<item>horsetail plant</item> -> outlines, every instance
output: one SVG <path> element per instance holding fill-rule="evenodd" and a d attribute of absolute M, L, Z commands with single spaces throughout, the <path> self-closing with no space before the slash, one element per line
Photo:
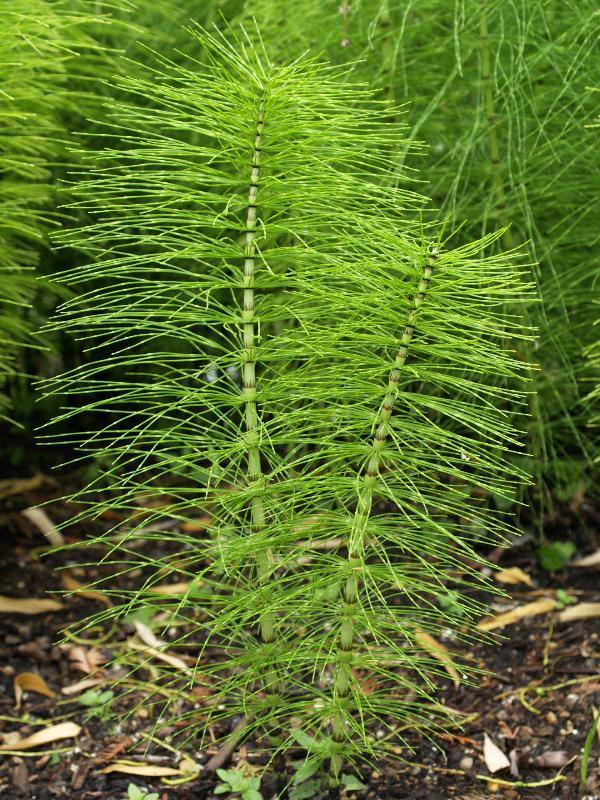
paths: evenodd
<path fill-rule="evenodd" d="M 12 3 L 1 0 L 0 7 L 3 29 L 0 45 L 0 92 L 2 99 L 0 122 L 2 128 L 0 202 L 1 215 L 0 234 L 0 392 L 6 392 L 8 382 L 21 370 L 18 361 L 19 349 L 32 341 L 27 311 L 36 289 L 34 274 L 48 227 L 47 209 L 52 193 L 49 164 L 56 158 L 58 150 L 57 137 L 60 127 L 57 106 L 64 90 L 65 71 L 61 37 L 61 28 L 65 21 L 58 10 L 42 0 L 28 0 L 17 10 Z M 2 417 L 10 404 L 6 394 L 0 394 L 0 413 Z M 49 27 L 54 28 L 54 39 L 49 39 L 45 34 Z"/>
<path fill-rule="evenodd" d="M 495 248 L 526 247 L 538 293 L 524 314 L 524 325 L 538 328 L 537 342 L 523 346 L 523 359 L 530 362 L 532 387 L 527 433 L 531 458 L 521 464 L 530 468 L 533 481 L 528 493 L 540 528 L 557 499 L 568 502 L 584 487 L 595 485 L 591 461 L 595 445 L 586 431 L 582 400 L 587 388 L 579 382 L 596 313 L 589 290 L 598 262 L 598 241 L 593 218 L 600 173 L 589 166 L 595 161 L 596 139 L 585 127 L 597 113 L 598 101 L 588 87 L 598 85 L 600 65 L 596 52 L 600 23 L 596 1 L 588 0 L 507 3 L 503 0 L 463 0 L 454 4 L 437 0 L 377 0 L 317 4 L 307 0 L 246 0 L 242 19 L 257 18 L 264 39 L 281 53 L 322 52 L 335 63 L 353 63 L 352 76 L 368 82 L 383 97 L 406 102 L 410 138 L 428 144 L 418 161 L 426 192 L 448 217 L 464 222 L 462 242 L 502 227 L 506 229 Z"/>
<path fill-rule="evenodd" d="M 90 4 L 76 0 L 23 0 L 17 4 L 0 0 L 1 35 L 0 40 L 0 176 L 0 419 L 7 413 L 15 424 L 28 415 L 8 396 L 17 397 L 16 384 L 23 382 L 30 367 L 24 353 L 45 348 L 32 332 L 55 304 L 50 282 L 46 277 L 51 270 L 44 262 L 49 260 L 48 232 L 57 224 L 55 175 L 64 167 L 68 119 L 80 114 L 84 98 L 90 99 L 90 92 L 84 91 L 91 75 L 98 78 L 102 64 L 105 74 L 110 74 L 110 55 L 99 48 L 92 34 L 103 4 L 98 2 L 90 13 Z M 19 387 L 23 395 L 27 395 L 26 386 Z"/>
<path fill-rule="evenodd" d="M 391 731 L 412 724 L 433 733 L 449 714 L 435 695 L 441 665 L 422 642 L 446 629 L 469 638 L 481 609 L 472 592 L 481 581 L 479 543 L 498 542 L 507 530 L 500 518 L 484 509 L 487 494 L 513 495 L 522 476 L 507 456 L 520 445 L 511 422 L 522 407 L 522 394 L 511 386 L 525 370 L 504 343 L 528 335 L 506 309 L 523 302 L 528 292 L 514 253 L 485 256 L 501 232 L 456 248 L 438 227 L 417 222 L 424 201 L 394 168 L 392 154 L 406 147 L 400 112 L 336 69 L 307 58 L 276 67 L 263 49 L 242 36 L 211 34 L 196 28 L 192 33 L 203 62 L 175 63 L 159 55 L 151 71 L 118 81 L 118 99 L 109 105 L 88 177 L 77 181 L 78 211 L 89 215 L 89 225 L 61 236 L 62 244 L 85 251 L 87 263 L 59 276 L 77 290 L 52 324 L 86 341 L 88 358 L 80 367 L 46 383 L 46 390 L 67 397 L 62 422 L 93 412 L 107 418 L 103 429 L 74 433 L 69 441 L 108 465 L 99 481 L 78 494 L 82 518 L 116 508 L 126 520 L 98 538 L 115 573 L 136 575 L 143 567 L 142 583 L 125 589 L 109 585 L 116 604 L 94 619 L 161 610 L 172 647 L 197 659 L 187 679 L 211 684 L 208 703 L 183 715 L 191 731 L 205 732 L 210 724 L 226 735 L 226 721 L 240 714 L 246 721 L 245 733 L 269 734 L 271 752 L 304 747 L 309 771 L 329 762 L 329 783 L 335 792 L 345 764 L 374 754 L 373 723 Z M 181 672 L 165 667 L 163 687 L 147 701 L 160 706 L 182 684 Z M 207 531 L 194 534 L 193 521 L 208 516 Z M 170 575 L 180 588 L 178 597 L 163 588 Z"/>

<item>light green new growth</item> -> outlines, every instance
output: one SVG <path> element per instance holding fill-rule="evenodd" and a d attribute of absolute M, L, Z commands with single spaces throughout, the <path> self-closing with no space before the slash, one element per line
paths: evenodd
<path fill-rule="evenodd" d="M 415 223 L 424 200 L 390 167 L 392 154 L 407 150 L 400 112 L 335 70 L 307 58 L 279 67 L 243 36 L 230 40 L 195 29 L 192 36 L 203 61 L 179 65 L 157 55 L 153 71 L 118 82 L 119 98 L 107 108 L 90 175 L 77 183 L 78 209 L 90 215 L 90 225 L 61 236 L 64 243 L 84 250 L 89 262 L 66 272 L 60 279 L 77 290 L 52 324 L 86 342 L 87 362 L 45 385 L 68 399 L 62 418 L 76 432 L 75 419 L 91 411 L 107 420 L 102 430 L 73 433 L 69 441 L 108 465 L 100 481 L 81 493 L 82 517 L 115 507 L 129 518 L 100 540 L 111 544 L 105 560 L 121 575 L 143 568 L 142 587 L 108 588 L 117 605 L 96 619 L 152 608 L 166 612 L 165 627 L 180 631 L 169 644 L 198 658 L 192 679 L 210 682 L 211 700 L 187 720 L 194 729 L 241 713 L 252 728 L 275 735 L 281 750 L 301 742 L 310 756 L 330 759 L 332 784 L 338 784 L 343 763 L 374 751 L 370 724 L 435 728 L 449 713 L 434 697 L 441 665 L 418 644 L 420 630 L 438 637 L 447 626 L 464 632 L 482 611 L 471 590 L 480 583 L 478 542 L 497 543 L 507 529 L 480 501 L 491 493 L 511 499 L 522 476 L 509 459 L 520 446 L 512 422 L 523 408 L 518 382 L 525 368 L 505 346 L 525 336 L 517 309 L 526 289 L 514 254 L 486 255 L 503 231 L 457 247 L 438 230 Z M 211 517 L 206 535 L 168 528 L 168 520 L 190 521 L 205 513 Z M 160 695 L 147 700 L 162 705 L 181 684 L 181 674 L 167 667 Z M 158 588 L 168 582 L 189 583 L 178 598 Z M 155 555 L 141 556 L 137 543 L 144 538 L 155 544 Z M 457 594 L 452 613 L 443 608 L 449 590 Z"/>

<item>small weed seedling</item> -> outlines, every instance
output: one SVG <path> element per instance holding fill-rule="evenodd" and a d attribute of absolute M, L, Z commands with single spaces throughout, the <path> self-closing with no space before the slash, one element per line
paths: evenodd
<path fill-rule="evenodd" d="M 127 791 L 127 800 L 158 800 L 159 794 L 154 792 L 148 793 L 143 789 L 132 783 L 129 783 Z"/>
<path fill-rule="evenodd" d="M 77 701 L 82 705 L 87 706 L 89 710 L 86 715 L 87 719 L 95 717 L 106 720 L 110 717 L 109 705 L 114 696 L 114 692 L 109 690 L 103 691 L 99 691 L 92 689 L 88 689 Z"/>
<path fill-rule="evenodd" d="M 222 782 L 214 790 L 214 794 L 223 794 L 228 793 L 239 794 L 242 800 L 263 800 L 262 795 L 259 789 L 260 785 L 260 777 L 247 775 L 240 769 L 218 769 L 217 773 Z"/>

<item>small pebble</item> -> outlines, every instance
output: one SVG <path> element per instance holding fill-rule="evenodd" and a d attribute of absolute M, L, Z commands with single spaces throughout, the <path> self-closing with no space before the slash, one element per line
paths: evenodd
<path fill-rule="evenodd" d="M 546 722 L 552 725 L 554 725 L 558 722 L 558 718 L 554 712 L 553 711 L 549 711 L 546 715 Z"/>
<path fill-rule="evenodd" d="M 466 756 L 461 759 L 459 765 L 460 769 L 467 771 L 471 770 L 473 766 L 474 761 L 471 756 Z"/>

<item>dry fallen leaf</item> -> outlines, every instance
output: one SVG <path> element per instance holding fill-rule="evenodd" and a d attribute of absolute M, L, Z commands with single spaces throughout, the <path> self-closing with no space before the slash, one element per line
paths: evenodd
<path fill-rule="evenodd" d="M 65 687 L 61 688 L 61 693 L 66 696 L 70 696 L 79 694 L 87 689 L 103 684 L 107 680 L 103 677 L 98 677 L 94 678 L 87 678 Z"/>
<path fill-rule="evenodd" d="M 481 630 L 489 630 L 515 623 L 522 619 L 529 617 L 552 612 L 556 607 L 556 600 L 549 598 L 542 598 L 542 599 L 529 603 L 523 606 L 519 606 L 507 612 L 502 613 L 493 617 L 485 619 L 478 623 L 477 627 Z"/>
<path fill-rule="evenodd" d="M 105 774 L 113 772 L 118 772 L 127 774 L 151 777 L 170 776 L 178 776 L 182 774 L 179 770 L 175 768 L 130 761 L 119 761 L 111 764 L 99 772 Z"/>
<path fill-rule="evenodd" d="M 583 602 L 566 608 L 559 614 L 558 618 L 560 622 L 567 622 L 582 619 L 600 616 L 600 602 Z"/>
<path fill-rule="evenodd" d="M 128 639 L 129 646 L 135 649 L 144 651 L 160 660 L 186 672 L 190 672 L 189 666 L 180 658 L 164 651 L 168 644 L 156 637 L 152 631 L 143 623 L 136 620 L 134 626 L 138 637 L 143 644 L 140 645 L 135 639 Z"/>
<path fill-rule="evenodd" d="M 166 643 L 162 641 L 157 637 L 155 635 L 148 626 L 138 620 L 134 620 L 133 622 L 137 635 L 142 642 L 151 647 L 159 648 L 166 645 Z"/>
<path fill-rule="evenodd" d="M 64 538 L 50 519 L 44 510 L 38 508 L 26 508 L 20 512 L 24 516 L 45 536 L 52 545 L 59 546 L 64 545 Z"/>
<path fill-rule="evenodd" d="M 98 649 L 94 648 L 89 649 L 81 646 L 74 646 L 69 650 L 68 657 L 71 666 L 76 669 L 88 674 L 92 674 L 98 672 L 101 665 L 105 663 L 106 659 Z"/>
<path fill-rule="evenodd" d="M 109 606 L 113 606 L 107 595 L 93 589 L 87 587 L 71 576 L 64 572 L 61 577 L 61 585 L 68 591 L 90 600 L 95 600 Z"/>
<path fill-rule="evenodd" d="M 22 494 L 45 485 L 56 486 L 56 481 L 52 478 L 38 473 L 32 477 L 23 479 L 15 479 L 13 478 L 0 481 L 0 500 L 18 494 Z"/>
<path fill-rule="evenodd" d="M 566 751 L 546 751 L 535 759 L 536 765 L 541 768 L 547 768 L 558 769 L 564 767 L 569 761 L 569 757 Z"/>
<path fill-rule="evenodd" d="M 423 649 L 436 659 L 441 662 L 445 669 L 452 679 L 457 689 L 460 685 L 460 676 L 452 661 L 450 654 L 446 647 L 424 631 L 418 629 L 414 632 L 416 640 Z"/>
<path fill-rule="evenodd" d="M 0 745 L 0 750 L 20 750 L 31 749 L 42 745 L 46 745 L 58 740 L 75 737 L 81 732 L 81 727 L 73 722 L 64 722 L 39 731 L 25 738 L 14 741 L 10 744 L 4 744 Z"/>
<path fill-rule="evenodd" d="M 60 602 L 48 599 L 24 598 L 13 598 L 0 595 L 0 613 L 15 613 L 20 614 L 33 615 L 61 610 L 64 606 Z"/>
<path fill-rule="evenodd" d="M 110 742 L 102 749 L 96 755 L 93 760 L 94 764 L 99 765 L 105 764 L 113 760 L 118 756 L 119 756 L 133 744 L 133 740 L 128 737 L 124 736 Z"/>
<path fill-rule="evenodd" d="M 2 738 L 2 743 L 5 748 L 10 748 L 12 749 L 15 744 L 21 740 L 20 734 L 16 731 L 10 731 L 12 732 L 7 732 L 0 735 Z"/>
<path fill-rule="evenodd" d="M 493 773 L 511 766 L 508 758 L 504 753 L 491 739 L 485 732 L 484 734 L 484 739 L 483 752 L 484 760 L 489 771 Z"/>
<path fill-rule="evenodd" d="M 24 672 L 15 676 L 14 681 L 14 691 L 16 703 L 15 705 L 17 710 L 20 709 L 23 692 L 28 691 L 43 695 L 50 698 L 56 697 L 55 692 L 50 689 L 42 677 L 32 672 Z"/>
<path fill-rule="evenodd" d="M 187 775 L 197 775 L 200 770 L 200 765 L 187 755 L 184 755 L 179 763 L 179 770 L 182 774 Z"/>
<path fill-rule="evenodd" d="M 190 667 L 181 659 L 155 647 L 152 647 L 141 642 L 134 638 L 131 638 L 126 641 L 128 645 L 131 649 L 140 651 L 159 660 L 185 672 L 191 672 Z"/>
<path fill-rule="evenodd" d="M 532 587 L 534 586 L 533 582 L 530 576 L 518 567 L 510 567 L 512 568 L 502 569 L 493 573 L 495 580 L 500 583 L 513 585 L 522 583 Z"/>
<path fill-rule="evenodd" d="M 575 561 L 570 562 L 569 566 L 582 567 L 591 567 L 600 566 L 600 548 L 591 554 Z"/>

